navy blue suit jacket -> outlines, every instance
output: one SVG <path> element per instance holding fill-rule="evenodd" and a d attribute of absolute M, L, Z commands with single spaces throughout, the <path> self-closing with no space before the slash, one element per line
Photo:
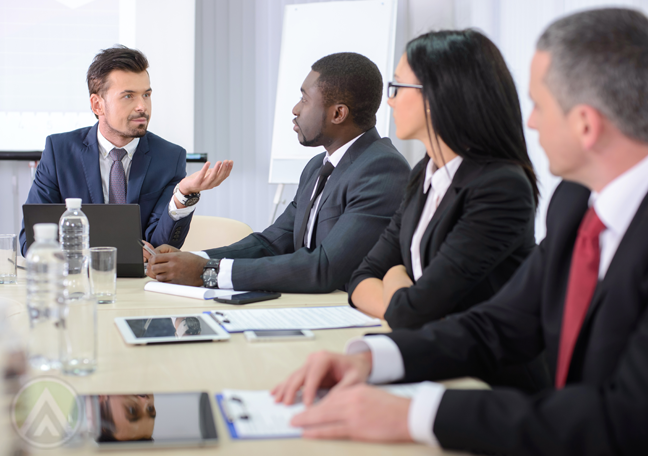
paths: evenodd
<path fill-rule="evenodd" d="M 186 176 L 186 151 L 179 146 L 171 143 L 148 131 L 140 140 L 132 159 L 127 189 L 126 202 L 130 204 L 140 204 L 142 237 L 155 246 L 167 244 L 180 248 L 188 232 L 191 219 L 191 215 L 174 222 L 168 214 L 168 207 L 175 185 Z M 28 204 L 64 203 L 66 198 L 81 198 L 84 204 L 105 204 L 103 193 L 99 162 L 99 152 L 97 138 L 98 123 L 91 127 L 86 127 L 70 132 L 47 136 L 45 148 L 26 202 Z M 20 235 L 21 253 L 26 256 L 26 236 L 23 223 Z"/>

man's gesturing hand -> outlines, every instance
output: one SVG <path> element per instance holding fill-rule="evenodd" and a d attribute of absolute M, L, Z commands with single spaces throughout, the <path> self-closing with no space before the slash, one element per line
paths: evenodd
<path fill-rule="evenodd" d="M 409 442 L 413 441 L 408 428 L 408 416 L 411 399 L 396 396 L 374 387 L 363 384 L 341 389 L 333 390 L 318 403 L 308 408 L 303 412 L 295 416 L 291 421 L 292 426 L 303 427 L 303 436 L 307 438 L 334 439 L 349 439 L 376 442 Z"/>
<path fill-rule="evenodd" d="M 182 194 L 187 195 L 191 193 L 199 193 L 202 191 L 208 190 L 218 186 L 228 177 L 233 167 L 233 162 L 230 160 L 226 160 L 222 162 L 216 162 L 213 168 L 209 170 L 210 162 L 206 162 L 200 170 L 181 180 L 179 184 L 179 189 Z"/>
<path fill-rule="evenodd" d="M 197 286 L 203 286 L 202 276 L 204 265 L 209 261 L 195 254 L 187 252 L 182 252 L 168 245 L 163 245 L 155 249 L 156 255 L 149 257 L 147 271 L 148 276 L 161 282 L 168 282 L 177 284 Z"/>
<path fill-rule="evenodd" d="M 327 388 L 331 387 L 335 390 L 366 381 L 371 371 L 372 363 L 371 353 L 367 352 L 351 355 L 343 355 L 322 351 L 309 356 L 304 366 L 290 375 L 288 379 L 275 387 L 272 391 L 276 402 L 282 402 L 287 405 L 292 404 L 299 389 L 303 387 L 303 402 L 307 405 L 311 405 L 315 398 L 317 390 L 322 387 Z"/>

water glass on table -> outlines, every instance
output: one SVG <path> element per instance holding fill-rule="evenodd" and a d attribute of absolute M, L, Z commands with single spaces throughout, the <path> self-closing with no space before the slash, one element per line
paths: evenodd
<path fill-rule="evenodd" d="M 90 273 L 91 291 L 97 300 L 98 304 L 103 304 L 114 303 L 116 294 L 116 271 L 117 249 L 114 247 L 95 247 L 90 249 Z"/>
<path fill-rule="evenodd" d="M 16 272 L 17 250 L 16 234 L 0 234 L 0 284 L 12 284 L 16 283 Z"/>
<path fill-rule="evenodd" d="M 67 299 L 59 320 L 60 334 L 60 358 L 61 368 L 64 374 L 84 376 L 96 371 L 97 361 L 97 301 L 94 295 L 87 293 Z"/>

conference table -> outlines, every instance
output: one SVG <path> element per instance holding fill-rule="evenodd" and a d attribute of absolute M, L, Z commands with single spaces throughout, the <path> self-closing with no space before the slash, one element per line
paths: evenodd
<path fill-rule="evenodd" d="M 314 340 L 249 343 L 241 333 L 232 334 L 229 341 L 221 342 L 144 345 L 133 346 L 125 343 L 114 322 L 114 317 L 170 315 L 185 313 L 200 313 L 207 310 L 232 309 L 231 305 L 144 291 L 144 285 L 149 279 L 133 279 L 119 278 L 117 282 L 117 298 L 115 303 L 98 305 L 98 364 L 96 372 L 85 377 L 63 375 L 56 372 L 45 374 L 61 378 L 75 389 L 78 394 L 127 394 L 202 391 L 209 392 L 220 442 L 216 447 L 164 449 L 162 454 L 170 456 L 189 454 L 256 455 L 262 456 L 285 455 L 372 455 L 446 455 L 463 453 L 450 452 L 417 444 L 374 444 L 361 442 L 296 439 L 256 440 L 232 440 L 213 397 L 225 388 L 252 390 L 269 390 L 303 364 L 309 354 L 319 350 L 342 351 L 350 338 L 370 332 L 385 332 L 390 330 L 384 321 L 381 328 L 354 328 L 316 331 Z M 17 284 L 0 286 L 0 305 L 4 306 L 13 333 L 24 338 L 28 334 L 29 326 L 25 303 L 26 285 L 24 271 L 20 271 Z M 266 308 L 347 305 L 347 293 L 338 291 L 328 294 L 283 294 L 279 299 L 245 305 L 246 308 Z M 35 454 L 86 454 L 93 451 L 90 445 L 76 449 L 40 450 L 29 448 Z M 26 377 L 30 379 L 42 374 L 30 370 Z M 129 455 L 142 452 L 120 450 L 119 454 Z M 459 387 L 475 386 L 469 382 L 459 383 Z"/>

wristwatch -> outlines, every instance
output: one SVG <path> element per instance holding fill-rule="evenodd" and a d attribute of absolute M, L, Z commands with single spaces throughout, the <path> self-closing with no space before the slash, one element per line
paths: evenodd
<path fill-rule="evenodd" d="M 181 192 L 179 188 L 179 184 L 178 183 L 174 189 L 173 194 L 183 206 L 192 206 L 199 202 L 200 197 L 200 193 L 190 193 L 189 195 L 185 195 Z"/>
<path fill-rule="evenodd" d="M 201 277 L 203 281 L 203 286 L 207 288 L 218 288 L 218 278 L 219 266 L 222 259 L 210 259 L 204 267 L 202 276 Z"/>

